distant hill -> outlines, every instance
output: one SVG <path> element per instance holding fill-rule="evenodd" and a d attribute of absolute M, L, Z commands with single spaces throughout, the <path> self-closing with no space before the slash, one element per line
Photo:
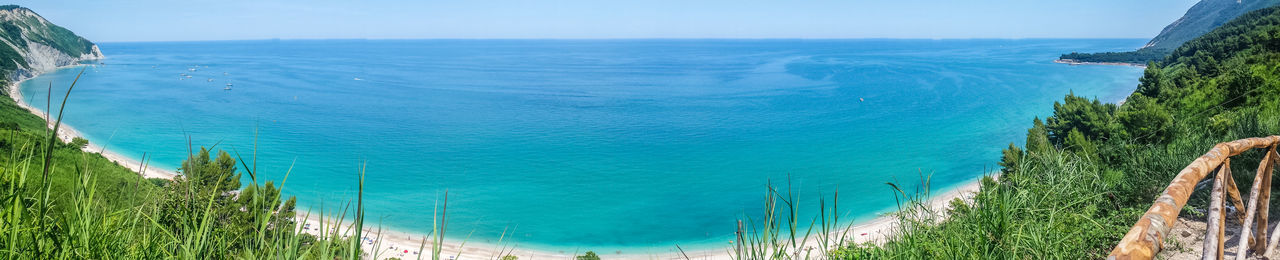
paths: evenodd
<path fill-rule="evenodd" d="M 1144 64 L 1151 61 L 1159 61 L 1175 49 L 1184 43 L 1202 35 L 1245 13 L 1256 10 L 1280 4 L 1280 0 L 1202 0 L 1191 8 L 1180 18 L 1167 26 L 1147 44 L 1139 50 L 1126 52 L 1082 53 L 1063 54 L 1059 59 L 1069 62 L 1108 62 Z"/>
<path fill-rule="evenodd" d="M 103 56 L 95 44 L 65 28 L 53 24 L 30 9 L 14 5 L 0 6 L 0 63 L 0 72 L 5 76 L 1 79 L 6 87 L 10 82 L 36 76 L 41 73 L 53 70 L 60 66 L 70 65 L 84 60 L 99 59 Z"/>

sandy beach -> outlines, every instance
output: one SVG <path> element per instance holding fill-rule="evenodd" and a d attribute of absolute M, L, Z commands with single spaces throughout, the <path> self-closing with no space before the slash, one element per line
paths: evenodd
<path fill-rule="evenodd" d="M 472 241 L 463 241 L 447 238 L 442 247 L 445 260 L 457 255 L 459 259 L 496 259 L 508 254 L 517 256 L 523 259 L 563 259 L 572 258 L 576 252 L 561 251 L 553 252 L 534 250 L 520 248 L 519 241 L 505 242 L 501 246 Z M 425 235 L 386 229 L 379 230 L 376 223 L 366 223 L 362 237 L 369 238 L 362 241 L 362 245 L 366 252 L 377 255 L 377 259 L 398 258 L 410 259 L 416 257 Z M 721 249 L 709 249 L 680 252 L 673 245 L 668 248 L 654 247 L 648 252 L 596 252 L 604 258 L 613 259 L 686 259 L 719 259 L 732 259 L 728 247 Z M 829 235 L 846 237 L 854 243 L 877 243 L 894 234 L 898 219 L 891 215 L 883 215 L 850 227 L 846 230 L 834 232 Z M 83 150 L 97 153 L 125 167 L 141 173 L 144 177 L 171 179 L 179 175 L 176 171 L 154 168 L 145 168 L 140 161 L 117 153 L 96 143 L 102 140 L 91 140 L 90 144 Z M 933 196 L 927 200 L 928 207 L 943 212 L 953 199 L 959 198 L 969 201 L 980 188 L 980 177 Z M 299 229 L 303 232 L 319 236 L 321 223 L 331 229 L 337 222 L 333 219 L 321 219 L 314 215 L 308 216 L 305 208 L 298 211 Z M 32 106 L 20 95 L 19 86 L 25 79 L 8 86 L 8 93 L 20 106 L 50 122 L 43 110 Z M 58 137 L 69 143 L 74 137 L 84 137 L 71 126 L 64 123 L 59 128 Z M 817 235 L 807 238 L 810 245 L 817 245 Z M 428 243 L 425 250 L 429 252 L 432 245 Z M 351 223 L 340 223 L 345 227 Z M 454 235 L 461 234 L 455 230 Z M 77 66 L 93 66 L 89 65 L 72 65 Z"/>

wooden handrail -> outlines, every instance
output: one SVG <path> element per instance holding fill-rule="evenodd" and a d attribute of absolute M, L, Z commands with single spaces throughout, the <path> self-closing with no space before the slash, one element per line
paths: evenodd
<path fill-rule="evenodd" d="M 1278 236 L 1273 234 L 1271 244 L 1266 241 L 1267 211 L 1269 205 L 1271 173 L 1275 165 L 1280 159 L 1280 154 L 1276 154 L 1275 148 L 1280 142 L 1280 136 L 1269 136 L 1258 138 L 1250 138 L 1217 144 L 1205 154 L 1195 160 L 1178 174 L 1145 214 L 1141 217 L 1113 250 L 1107 259 L 1152 259 L 1163 247 L 1163 239 L 1176 222 L 1178 215 L 1194 190 L 1196 184 L 1204 179 L 1211 171 L 1220 170 L 1218 175 L 1224 177 L 1215 179 L 1211 197 L 1209 230 L 1218 233 L 1206 235 L 1204 253 L 1205 259 L 1216 259 L 1221 258 L 1224 228 L 1223 215 L 1225 201 L 1222 197 L 1224 193 L 1233 199 L 1232 204 L 1239 210 L 1243 207 L 1239 193 L 1230 175 L 1229 158 L 1252 149 L 1267 148 L 1267 153 L 1260 165 L 1251 190 L 1248 211 L 1242 216 L 1241 223 L 1252 223 L 1257 220 L 1258 231 L 1255 236 L 1251 236 L 1252 225 L 1242 224 L 1241 241 L 1249 241 L 1239 246 L 1237 257 L 1242 258 L 1248 250 L 1268 252 L 1273 247 Z"/>

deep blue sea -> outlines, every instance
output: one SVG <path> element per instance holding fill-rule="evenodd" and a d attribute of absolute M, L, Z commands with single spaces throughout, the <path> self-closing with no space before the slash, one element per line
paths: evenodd
<path fill-rule="evenodd" d="M 932 187 L 941 191 L 994 170 L 1002 149 L 1012 142 L 1021 144 L 1033 117 L 1051 115 L 1052 104 L 1070 92 L 1111 102 L 1121 100 L 1136 87 L 1140 68 L 1116 66 L 1072 66 L 1050 63 L 1062 52 L 1132 50 L 1144 40 L 1052 40 L 332 40 L 118 43 L 99 44 L 107 59 L 87 70 L 71 96 L 64 119 L 95 143 L 137 159 L 146 153 L 156 166 L 174 170 L 187 155 L 187 134 L 196 146 L 212 146 L 250 157 L 257 132 L 259 178 L 279 181 L 293 164 L 284 192 L 299 197 L 300 210 L 339 207 L 354 197 L 360 166 L 367 163 L 365 199 L 371 224 L 424 234 L 430 230 L 432 208 L 448 189 L 449 235 L 458 240 L 473 232 L 469 243 L 492 243 L 507 229 L 521 248 L 604 251 L 668 250 L 678 243 L 686 249 L 727 246 L 738 218 L 762 211 L 767 183 L 791 184 L 807 217 L 816 210 L 818 197 L 840 191 L 840 210 L 848 219 L 867 220 L 894 207 L 894 196 L 886 182 L 918 183 L 920 174 L 932 174 Z M 80 68 L 64 69 L 24 82 L 21 93 L 34 103 L 43 103 L 48 83 L 64 90 Z"/>

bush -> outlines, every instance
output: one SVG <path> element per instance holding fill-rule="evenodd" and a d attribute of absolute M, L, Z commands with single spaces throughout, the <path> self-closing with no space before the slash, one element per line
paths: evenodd
<path fill-rule="evenodd" d="M 595 252 L 591 251 L 587 251 L 584 255 L 575 257 L 576 260 L 599 260 L 601 259 Z"/>

